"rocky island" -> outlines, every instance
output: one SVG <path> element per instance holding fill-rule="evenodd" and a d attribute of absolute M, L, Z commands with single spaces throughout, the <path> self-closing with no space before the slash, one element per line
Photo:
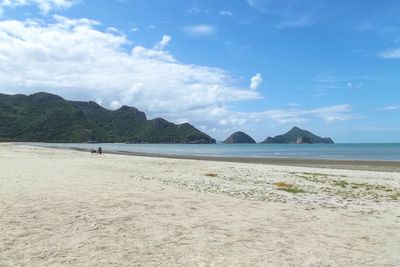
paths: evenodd
<path fill-rule="evenodd" d="M 147 120 L 145 113 L 133 107 L 123 106 L 116 110 L 108 110 L 94 102 L 68 101 L 57 95 L 42 92 L 29 95 L 12 95 L 0 94 L 0 141 L 7 142 L 63 142 L 67 143 L 98 142 L 147 143 L 171 143 L 204 144 L 215 143 L 215 139 L 200 131 L 188 123 L 175 124 L 161 118 Z"/>
<path fill-rule="evenodd" d="M 241 131 L 237 131 L 228 137 L 223 143 L 228 144 L 237 144 L 241 143 L 241 144 L 245 143 L 252 144 L 256 143 L 254 139 L 245 133 Z"/>
<path fill-rule="evenodd" d="M 330 138 L 323 138 L 316 135 L 306 130 L 301 129 L 297 127 L 293 127 L 291 130 L 286 133 L 282 135 L 279 135 L 275 137 L 269 137 L 262 142 L 264 144 L 271 144 L 275 143 L 286 144 L 332 144 L 335 142 Z"/>

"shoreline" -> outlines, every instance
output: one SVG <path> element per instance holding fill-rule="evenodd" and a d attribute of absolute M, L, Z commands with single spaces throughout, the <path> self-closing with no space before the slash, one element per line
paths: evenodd
<path fill-rule="evenodd" d="M 250 157 L 235 157 L 213 156 L 202 156 L 180 155 L 174 155 L 151 153 L 120 151 L 111 151 L 103 150 L 103 153 L 121 155 L 145 157 L 160 158 L 209 161 L 220 162 L 242 163 L 286 166 L 311 167 L 333 169 L 358 170 L 393 172 L 400 172 L 400 161 L 368 160 L 349 160 L 329 159 L 283 158 Z M 83 152 L 90 152 L 90 149 L 67 147 L 37 146 L 48 148 L 66 150 L 71 150 Z M 36 145 L 28 144 L 14 143 L 20 145 L 34 146 Z"/>

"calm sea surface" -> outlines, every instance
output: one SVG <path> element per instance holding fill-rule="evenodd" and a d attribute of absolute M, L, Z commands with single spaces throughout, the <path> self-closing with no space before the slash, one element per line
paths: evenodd
<path fill-rule="evenodd" d="M 74 148 L 95 149 L 101 146 L 105 152 L 110 151 L 149 153 L 168 155 L 187 156 L 204 156 L 227 157 L 254 157 L 277 158 L 296 158 L 319 159 L 336 159 L 359 160 L 389 160 L 400 161 L 400 144 L 307 144 L 303 145 L 289 144 L 218 144 L 208 145 L 204 144 L 200 145 L 176 144 L 75 144 L 50 144 L 36 143 L 33 145 L 56 147 Z"/>

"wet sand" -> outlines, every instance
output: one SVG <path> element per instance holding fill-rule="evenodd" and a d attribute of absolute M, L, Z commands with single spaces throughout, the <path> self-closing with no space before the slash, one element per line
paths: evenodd
<path fill-rule="evenodd" d="M 0 266 L 223 266 L 400 266 L 400 176 L 398 172 L 356 170 L 294 166 L 257 162 L 250 163 L 118 155 L 112 154 L 92 155 L 88 152 L 42 148 L 0 143 Z"/>
<path fill-rule="evenodd" d="M 400 172 L 400 161 L 357 160 L 345 160 L 323 159 L 311 159 L 289 158 L 276 158 L 254 157 L 229 157 L 207 156 L 188 156 L 170 155 L 150 153 L 131 152 L 123 151 L 106 151 L 103 153 L 125 155 L 149 157 L 178 159 L 199 160 L 210 161 L 227 162 L 262 164 L 292 166 L 312 167 L 336 169 L 359 170 L 379 171 L 388 172 Z M 50 147 L 48 148 L 61 149 L 70 149 L 78 151 L 88 151 L 90 150 L 75 148 L 62 148 Z"/>
<path fill-rule="evenodd" d="M 195 156 L 175 156 L 158 154 L 134 153 L 129 153 L 120 151 L 115 153 L 117 154 L 143 156 L 172 158 L 179 159 L 186 159 L 201 160 L 225 162 L 250 163 L 265 164 L 273 165 L 296 166 L 326 168 L 340 169 L 357 170 L 385 171 L 392 172 L 400 172 L 400 161 L 382 161 L 360 160 L 338 160 L 316 159 L 279 158 L 271 158 L 249 157 L 217 157 Z"/>

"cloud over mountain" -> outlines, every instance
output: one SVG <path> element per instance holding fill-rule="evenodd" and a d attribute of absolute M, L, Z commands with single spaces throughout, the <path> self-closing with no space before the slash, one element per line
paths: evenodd
<path fill-rule="evenodd" d="M 132 46 L 133 41 L 128 39 L 126 35 L 116 30 L 100 30 L 101 26 L 99 22 L 85 18 L 73 19 L 54 15 L 52 23 L 45 23 L 39 20 L 0 20 L 0 87 L 4 93 L 30 93 L 40 91 L 45 91 L 61 95 L 69 99 L 86 100 L 94 100 L 106 107 L 115 109 L 122 105 L 136 106 L 151 117 L 161 116 L 178 123 L 188 121 L 208 132 L 221 126 L 228 127 L 265 120 L 270 120 L 279 123 L 293 122 L 313 118 L 320 118 L 328 123 L 352 118 L 350 106 L 335 106 L 309 110 L 294 109 L 270 110 L 249 113 L 236 111 L 234 107 L 235 103 L 257 100 L 263 98 L 256 89 L 262 81 L 261 75 L 254 75 L 249 88 L 240 86 L 240 80 L 231 76 L 227 71 L 219 68 L 182 63 L 164 48 L 172 38 L 165 34 L 153 49 L 138 45 Z"/>
<path fill-rule="evenodd" d="M 36 20 L 21 21 L 7 20 L 0 22 L 0 70 L 0 87 L 11 92 L 33 92 L 38 90 L 52 92 L 77 99 L 81 98 L 88 99 L 96 98 L 106 106 L 116 107 L 115 103 L 134 105 L 153 115 L 167 113 L 170 119 L 179 120 L 182 115 L 194 117 L 199 113 L 208 118 L 217 109 L 225 107 L 228 103 L 261 98 L 259 94 L 247 88 L 241 88 L 227 72 L 218 68 L 181 63 L 170 53 L 161 49 L 168 44 L 170 37 L 165 35 L 157 45 L 156 49 L 137 46 L 127 49 L 131 42 L 126 36 L 110 31 L 102 31 L 95 28 L 101 23 L 87 19 L 70 19 L 54 15 L 54 23 L 46 24 Z"/>

